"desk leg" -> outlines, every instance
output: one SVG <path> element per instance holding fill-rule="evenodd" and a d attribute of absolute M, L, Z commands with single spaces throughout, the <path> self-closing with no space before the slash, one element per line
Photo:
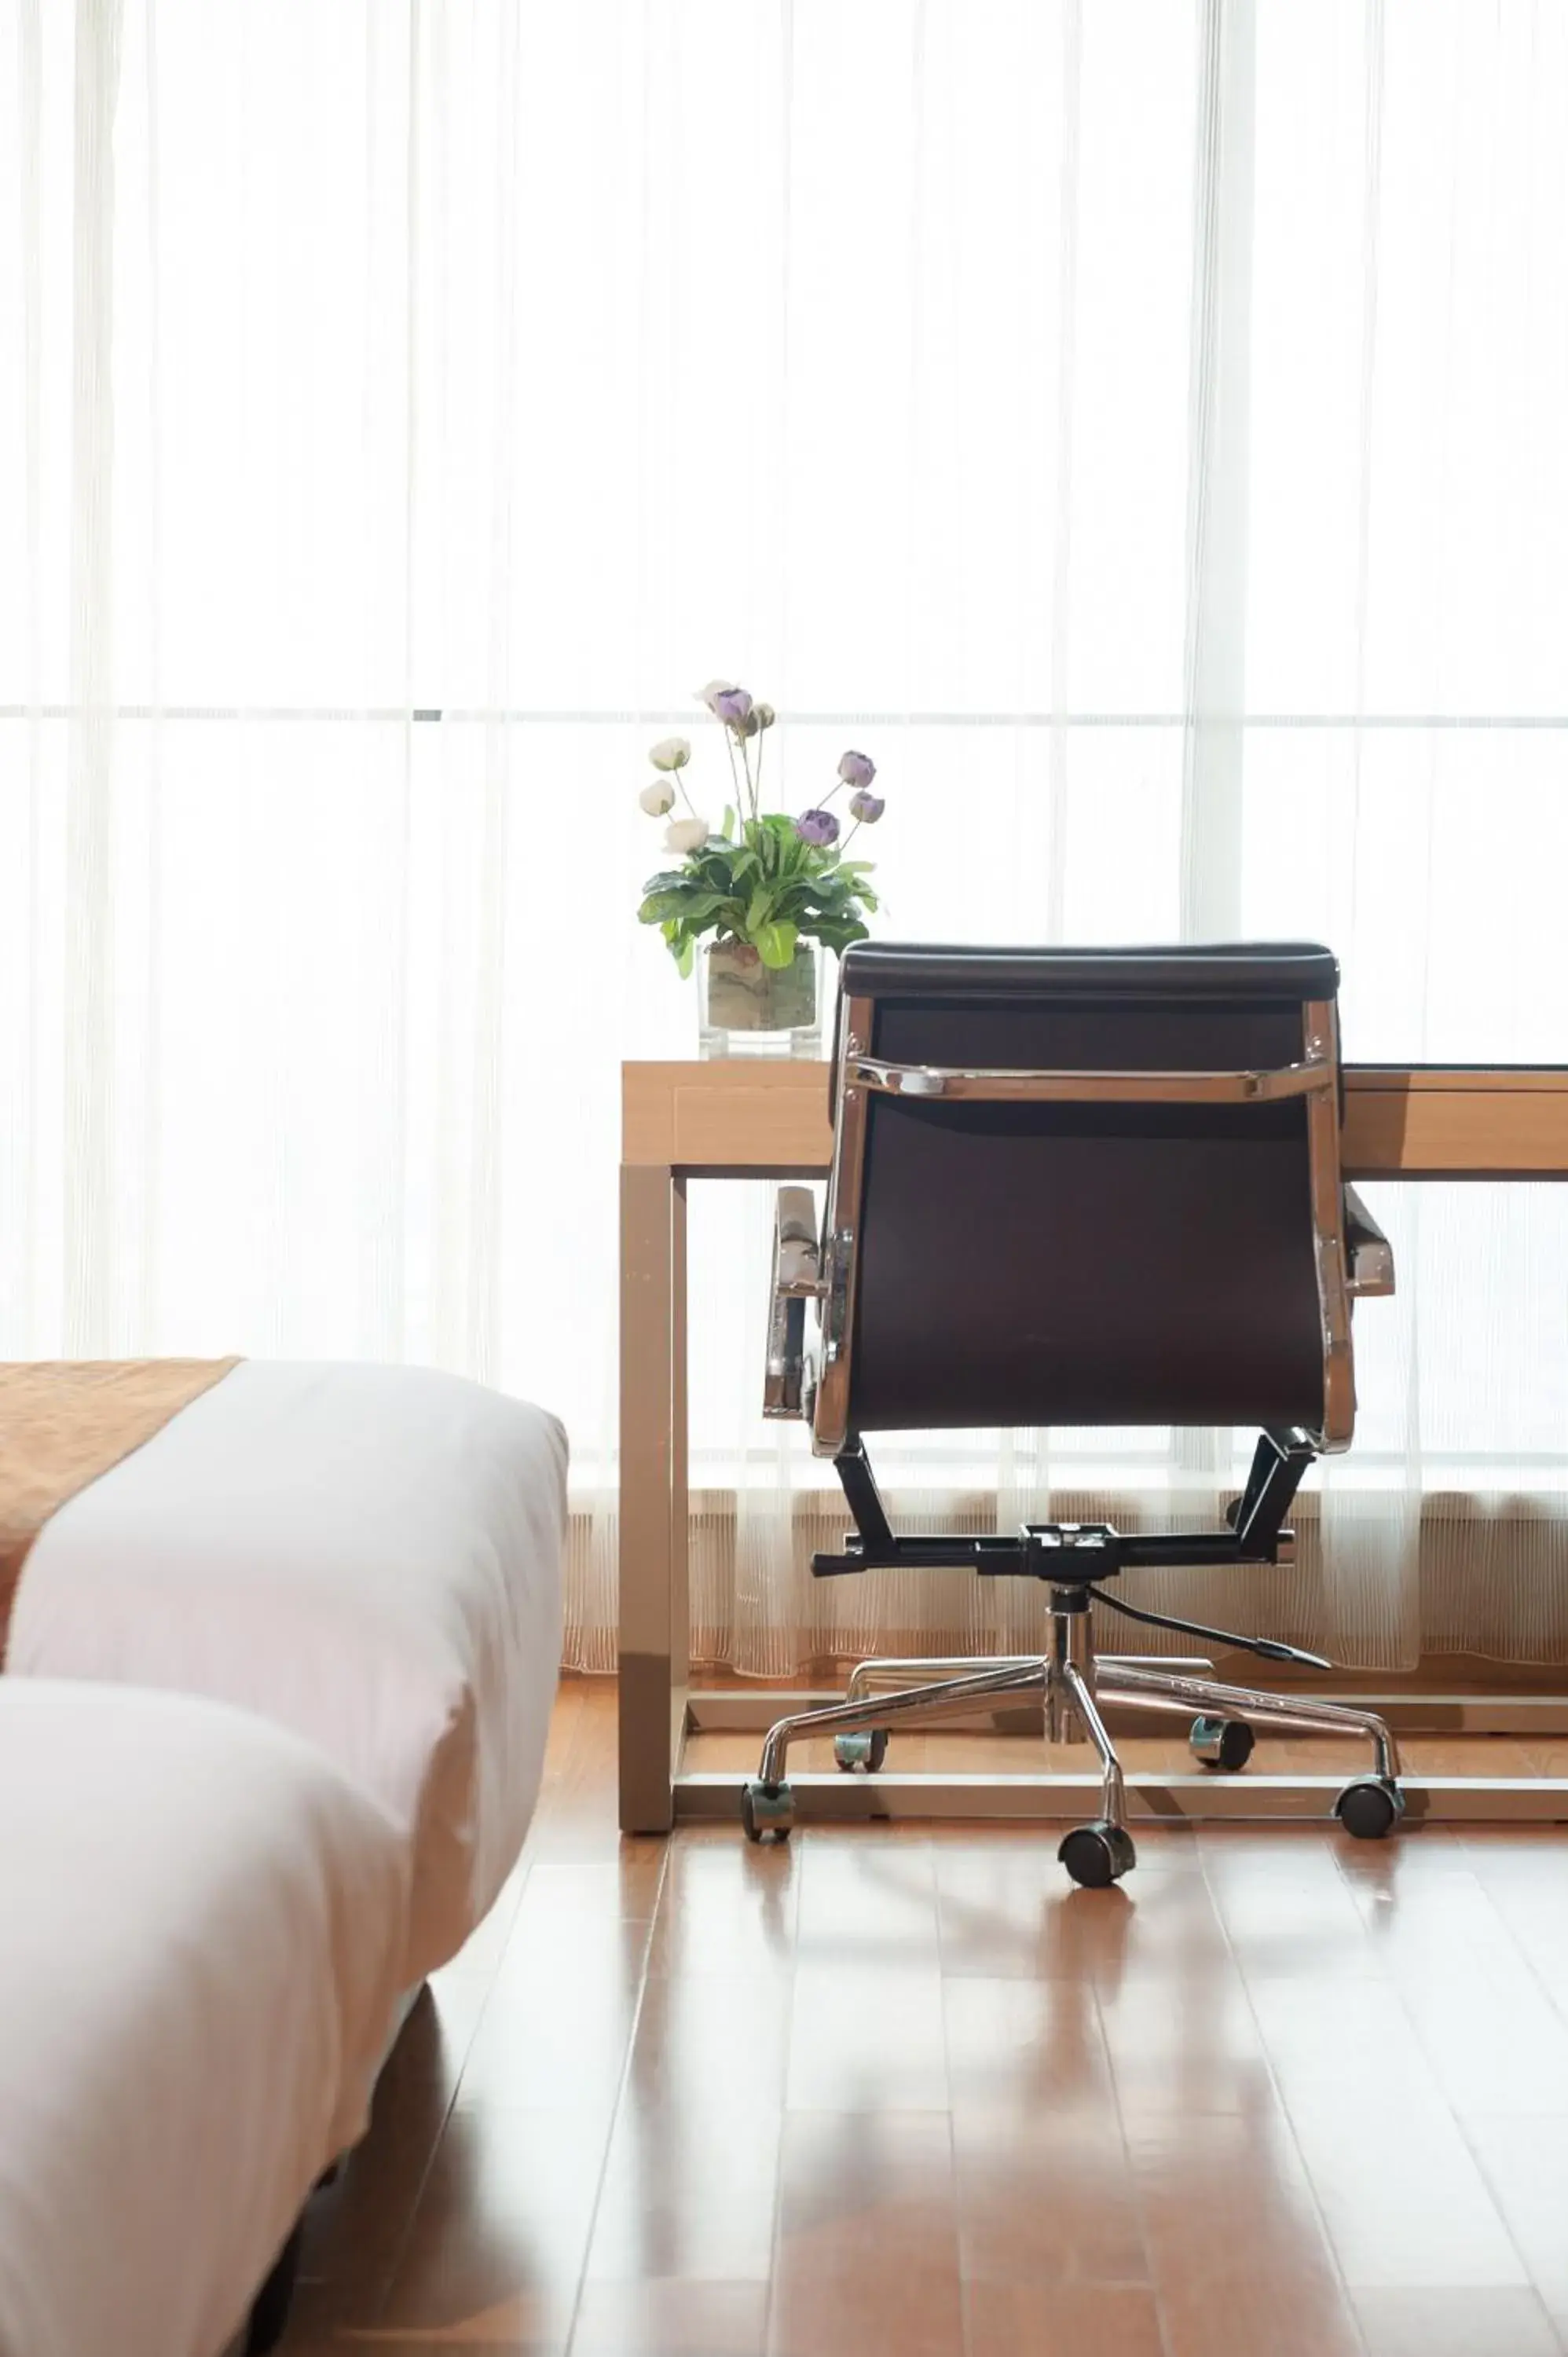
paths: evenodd
<path fill-rule="evenodd" d="M 684 1717 L 689 1663 L 686 1328 L 686 1188 L 669 1169 L 625 1165 L 621 1173 L 621 1234 L 619 1561 L 619 1822 L 623 1833 L 664 1833 L 673 1824 L 671 1779 Z"/>

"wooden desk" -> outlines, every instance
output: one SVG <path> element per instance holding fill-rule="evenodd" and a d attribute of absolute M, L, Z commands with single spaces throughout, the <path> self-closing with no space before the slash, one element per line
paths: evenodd
<path fill-rule="evenodd" d="M 687 1559 L 686 1185 L 689 1178 L 824 1177 L 831 1151 L 826 1064 L 741 1060 L 636 1062 L 623 1066 L 620 1399 L 620 1822 L 624 1831 L 667 1831 L 678 1813 L 713 1813 L 721 1797 L 702 1777 L 683 1778 L 680 1762 L 686 1735 L 697 1725 L 765 1725 L 780 1708 L 778 1695 L 700 1697 L 690 1695 Z M 1369 1179 L 1568 1178 L 1568 1067 L 1468 1068 L 1348 1066 L 1342 1160 L 1348 1178 Z M 1256 1796 L 1267 1780 L 1192 1780 L 1216 1807 Z M 875 1789 L 866 1780 L 844 1778 L 842 1805 L 869 1812 Z M 887 1808 L 896 1803 L 897 1780 L 876 1780 Z M 1537 1727 L 1551 1705 L 1531 1704 Z M 1454 1796 L 1444 1813 L 1466 1811 Z M 987 1792 L 986 1807 L 1004 1805 Z"/>

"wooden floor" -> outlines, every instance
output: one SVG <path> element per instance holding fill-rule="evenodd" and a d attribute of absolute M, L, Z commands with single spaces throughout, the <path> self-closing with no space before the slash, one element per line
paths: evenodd
<path fill-rule="evenodd" d="M 1568 2350 L 1568 1831 L 1424 1831 L 1359 1846 L 1324 1827 L 1140 1831 L 1140 1866 L 1122 1890 L 1076 1892 L 1054 1861 L 1054 1836 L 1013 1827 L 802 1829 L 786 1848 L 752 1849 L 729 1827 L 623 1845 L 614 1828 L 614 1690 L 574 1682 L 558 1705 L 545 1796 L 527 1853 L 497 1912 L 422 2001 L 381 2083 L 372 2132 L 336 2188 L 316 2203 L 288 2350 L 296 2357 L 570 2352 L 580 2357 L 1541 2357 Z"/>

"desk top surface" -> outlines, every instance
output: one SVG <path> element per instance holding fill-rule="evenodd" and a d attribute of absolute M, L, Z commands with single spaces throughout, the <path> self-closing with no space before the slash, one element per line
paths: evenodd
<path fill-rule="evenodd" d="M 1348 1065 L 1343 1161 L 1349 1178 L 1568 1178 L 1568 1066 Z M 623 1064 L 623 1164 L 718 1176 L 815 1175 L 826 1170 L 831 1150 L 826 1062 L 742 1058 Z"/>

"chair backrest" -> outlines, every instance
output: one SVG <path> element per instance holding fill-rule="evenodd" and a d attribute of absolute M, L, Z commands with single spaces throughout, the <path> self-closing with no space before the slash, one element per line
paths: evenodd
<path fill-rule="evenodd" d="M 834 1081 L 835 1159 L 829 1205 L 828 1347 L 814 1422 L 818 1449 L 836 1449 L 845 1432 L 1051 1425 L 1300 1426 L 1331 1448 L 1348 1445 L 1353 1413 L 1338 1152 L 1337 965 L 1326 949 L 1300 944 L 1117 951 L 949 949 L 856 944 L 843 960 Z"/>

